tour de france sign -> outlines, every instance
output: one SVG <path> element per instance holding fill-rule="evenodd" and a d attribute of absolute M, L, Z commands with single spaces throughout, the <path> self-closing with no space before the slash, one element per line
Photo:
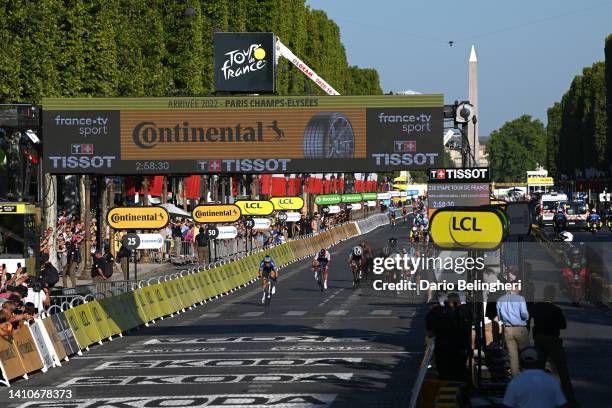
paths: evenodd
<path fill-rule="evenodd" d="M 130 174 L 281 173 L 350 172 L 428 169 L 442 165 L 443 95 L 380 95 L 376 96 L 279 96 L 143 98 L 43 98 L 43 164 L 45 172 L 56 174 Z"/>
<path fill-rule="evenodd" d="M 446 207 L 436 211 L 430 221 L 430 229 L 431 239 L 438 248 L 450 250 L 496 250 L 506 238 L 508 233 L 508 220 L 502 210 L 490 207 L 481 208 L 467 207 Z"/>

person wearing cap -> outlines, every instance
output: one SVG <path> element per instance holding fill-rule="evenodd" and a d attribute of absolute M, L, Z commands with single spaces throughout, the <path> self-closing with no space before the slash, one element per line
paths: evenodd
<path fill-rule="evenodd" d="M 496 305 L 498 322 L 500 322 L 500 329 L 503 333 L 510 359 L 512 376 L 516 377 L 520 372 L 518 352 L 530 344 L 527 326 L 529 315 L 524 297 L 520 295 L 518 290 L 512 290 L 499 298 Z"/>
<path fill-rule="evenodd" d="M 545 372 L 543 363 L 537 351 L 534 347 L 526 347 L 519 353 L 520 364 L 523 369 L 522 373 L 512 379 L 506 389 L 502 404 L 507 408 L 565 408 L 569 407 L 560 386 L 559 382 L 551 375 Z"/>

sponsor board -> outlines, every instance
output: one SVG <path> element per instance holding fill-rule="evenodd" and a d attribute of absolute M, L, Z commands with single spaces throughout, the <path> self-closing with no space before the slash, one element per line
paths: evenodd
<path fill-rule="evenodd" d="M 115 207 L 109 210 L 107 214 L 107 221 L 110 227 L 114 229 L 124 230 L 137 229 L 160 229 L 165 227 L 169 221 L 169 214 L 165 208 L 158 206 L 144 206 L 142 207 Z"/>
<path fill-rule="evenodd" d="M 369 207 L 375 207 L 377 206 L 377 202 L 375 201 L 367 201 L 366 205 Z"/>
<path fill-rule="evenodd" d="M 531 220 L 529 208 L 529 203 L 509 202 L 506 206 L 505 212 L 509 220 L 508 236 L 526 236 L 530 234 L 531 226 Z"/>
<path fill-rule="evenodd" d="M 507 235 L 507 226 L 501 211 L 493 209 L 486 209 L 463 207 L 448 207 L 436 211 L 430 221 L 430 232 L 432 241 L 440 248 L 454 250 L 461 249 L 466 250 L 470 249 L 491 250 L 498 248 Z"/>
<path fill-rule="evenodd" d="M 362 209 L 362 205 L 359 203 L 354 203 L 352 204 L 351 205 L 351 210 L 360 210 Z"/>
<path fill-rule="evenodd" d="M 344 203 L 357 203 L 363 201 L 362 194 L 358 193 L 354 193 L 352 194 L 343 194 L 341 197 L 341 202 Z"/>
<path fill-rule="evenodd" d="M 380 200 L 390 200 L 392 196 L 391 197 L 391 193 L 387 193 L 389 192 L 385 193 L 378 193 L 377 195 L 377 199 Z"/>
<path fill-rule="evenodd" d="M 196 368 L 207 367 L 211 368 L 238 367 L 286 367 L 309 366 L 343 365 L 350 364 L 357 364 L 362 362 L 363 358 L 288 358 L 284 357 L 282 358 L 264 358 L 242 359 L 166 359 L 162 360 L 114 361 L 106 361 L 94 368 L 94 370 L 146 369 L 153 368 L 157 369 L 174 368 Z"/>
<path fill-rule="evenodd" d="M 366 193 L 361 193 L 362 199 L 364 201 L 369 201 L 376 200 L 378 195 L 377 193 L 369 192 L 364 192 Z"/>
<path fill-rule="evenodd" d="M 479 167 L 477 168 L 439 168 L 429 169 L 428 173 L 429 175 L 429 183 L 490 183 L 490 172 L 488 167 Z"/>
<path fill-rule="evenodd" d="M 267 230 L 270 228 L 271 224 L 272 223 L 270 219 L 266 218 L 253 218 L 253 225 L 251 228 L 255 230 Z"/>
<path fill-rule="evenodd" d="M 137 234 L 139 240 L 139 244 L 136 249 L 158 249 L 162 247 L 164 243 L 164 239 L 161 234 Z"/>
<path fill-rule="evenodd" d="M 527 184 L 529 185 L 533 185 L 550 186 L 554 185 L 554 179 L 551 177 L 528 177 L 527 180 Z"/>
<path fill-rule="evenodd" d="M 490 185 L 487 183 L 433 183 L 428 185 L 427 194 L 429 209 L 434 210 L 446 207 L 452 207 L 456 206 L 467 207 L 477 207 L 483 205 L 488 205 L 490 202 Z"/>
<path fill-rule="evenodd" d="M 308 408 L 312 407 L 323 408 L 331 406 L 338 394 L 318 394 L 294 393 L 292 394 L 224 394 L 202 395 L 190 395 L 186 396 L 178 395 L 139 397 L 103 398 L 74 399 L 63 401 L 59 400 L 43 401 L 30 401 L 18 406 L 18 408 L 151 408 L 171 407 L 192 408 L 229 407 L 241 407 L 258 408 L 271 407 L 294 408 Z"/>
<path fill-rule="evenodd" d="M 308 335 L 286 336 L 281 335 L 279 336 L 256 336 L 252 337 L 248 336 L 212 337 L 203 338 L 181 337 L 164 337 L 151 339 L 141 343 L 144 345 L 167 344 L 195 344 L 212 343 L 216 344 L 231 343 L 282 343 L 291 342 L 306 343 L 310 342 L 315 343 L 358 343 L 376 340 L 375 336 L 358 337 L 348 338 L 343 338 L 324 336 L 314 336 Z"/>
<path fill-rule="evenodd" d="M 304 200 L 300 197 L 271 197 L 270 200 L 274 206 L 274 210 L 278 211 L 287 210 L 299 210 L 303 208 L 304 204 Z"/>
<path fill-rule="evenodd" d="M 337 194 L 333 194 L 329 195 L 317 195 L 315 198 L 315 204 L 318 205 L 332 205 L 341 203 L 342 200 L 341 195 Z"/>
<path fill-rule="evenodd" d="M 194 221 L 201 223 L 224 223 L 237 221 L 241 215 L 241 211 L 239 207 L 232 204 L 227 204 L 225 205 L 203 205 L 197 206 L 193 209 L 192 214 Z"/>
<path fill-rule="evenodd" d="M 287 217 L 286 221 L 289 222 L 296 222 L 301 220 L 302 214 L 298 212 L 288 212 L 286 213 Z"/>
<path fill-rule="evenodd" d="M 259 93 L 275 93 L 276 37 L 272 32 L 215 32 L 213 40 L 214 48 L 214 75 L 216 92 Z"/>
<path fill-rule="evenodd" d="M 43 125 L 45 140 L 42 162 L 45 171 L 56 174 L 192 174 L 229 172 L 252 173 L 296 173 L 407 170 L 423 170 L 440 165 L 442 156 L 442 144 L 439 136 L 443 131 L 443 95 L 378 95 L 374 96 L 265 96 L 142 98 L 43 98 Z M 263 52 L 263 47 L 249 48 L 241 52 L 227 55 L 224 63 L 231 64 L 241 74 L 233 79 L 253 77 L 258 71 L 244 72 L 231 57 L 236 56 L 243 64 Z M 234 69 L 226 65 L 226 73 Z"/>
<path fill-rule="evenodd" d="M 223 374 L 169 375 L 112 376 L 101 376 L 79 377 L 72 378 L 57 387 L 87 386 L 118 386 L 141 385 L 186 385 L 209 384 L 244 383 L 293 383 L 316 382 L 327 382 L 348 381 L 353 377 L 352 373 L 344 372 L 346 373 L 299 373 L 293 374 L 285 373 L 279 374 L 269 373 L 247 374 Z"/>
<path fill-rule="evenodd" d="M 336 205 L 332 205 L 332 206 L 327 207 L 327 213 L 330 214 L 336 214 L 341 212 L 341 208 L 340 207 Z"/>
<path fill-rule="evenodd" d="M 242 215 L 249 216 L 263 216 L 272 214 L 274 210 L 274 206 L 270 201 L 258 200 L 240 200 L 235 202 L 235 205 L 239 207 Z"/>
<path fill-rule="evenodd" d="M 217 233 L 215 237 L 216 240 L 221 240 L 232 239 L 236 237 L 238 233 L 237 228 L 234 226 L 218 226 L 217 228 L 216 226 Z"/>

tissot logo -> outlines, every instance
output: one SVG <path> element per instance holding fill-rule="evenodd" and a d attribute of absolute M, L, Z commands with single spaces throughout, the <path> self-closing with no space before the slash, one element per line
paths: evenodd
<path fill-rule="evenodd" d="M 232 126 L 222 127 L 205 127 L 191 126 L 189 122 L 185 122 L 170 127 L 166 126 L 160 127 L 154 122 L 150 121 L 145 121 L 137 124 L 134 128 L 132 134 L 133 142 L 139 147 L 145 149 L 150 149 L 159 144 L 168 143 L 190 143 L 194 142 L 205 143 L 219 143 L 260 142 L 264 141 L 264 129 L 271 129 L 275 134 L 275 140 L 280 140 L 278 135 L 281 130 L 275 120 L 271 125 L 265 126 L 263 122 L 256 122 L 251 126 L 244 126 L 240 123 Z"/>
<path fill-rule="evenodd" d="M 449 168 L 445 169 L 429 169 L 429 181 L 432 182 L 488 182 L 490 178 L 488 168 Z"/>

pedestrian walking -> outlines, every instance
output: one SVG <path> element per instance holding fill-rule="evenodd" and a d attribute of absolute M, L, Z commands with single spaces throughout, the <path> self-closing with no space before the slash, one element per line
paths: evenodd
<path fill-rule="evenodd" d="M 530 344 L 527 326 L 529 315 L 525 299 L 520 295 L 518 290 L 513 290 L 500 297 L 497 301 L 497 318 L 500 323 L 500 329 L 503 333 L 510 360 L 512 376 L 514 377 L 518 376 L 520 372 L 519 359 L 519 351 L 529 346 Z"/>
<path fill-rule="evenodd" d="M 544 371 L 540 356 L 535 348 L 531 347 L 527 347 L 520 352 L 520 364 L 523 369 L 521 374 L 513 378 L 507 387 L 502 403 L 505 408 L 564 408 L 568 406 L 558 381 L 552 376 Z"/>
<path fill-rule="evenodd" d="M 172 232 L 172 236 L 174 244 L 175 258 L 176 256 L 177 262 L 180 258 L 181 254 L 181 243 L 183 234 L 182 232 L 182 228 L 183 224 L 181 222 L 177 222 L 173 224 Z"/>
<path fill-rule="evenodd" d="M 578 406 L 575 396 L 568 368 L 566 355 L 560 335 L 560 331 L 567 328 L 565 316 L 560 308 L 552 303 L 555 299 L 556 291 L 554 286 L 550 285 L 544 288 L 543 302 L 537 302 L 531 305 L 529 309 L 529 313 L 533 322 L 533 327 L 532 331 L 534 344 L 544 365 L 549 358 L 553 364 L 559 377 L 564 395 L 571 406 Z"/>

